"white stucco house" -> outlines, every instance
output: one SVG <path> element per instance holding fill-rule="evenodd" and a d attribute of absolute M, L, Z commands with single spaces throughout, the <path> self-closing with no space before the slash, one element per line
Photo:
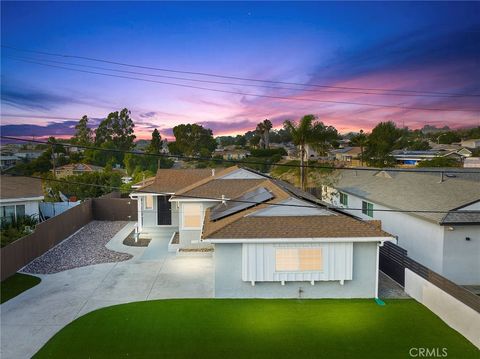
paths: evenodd
<path fill-rule="evenodd" d="M 1 175 L 0 178 L 0 216 L 2 220 L 11 221 L 12 219 L 16 219 L 22 216 L 32 216 L 39 219 L 39 204 L 44 198 L 41 181 L 37 179 L 26 177 Z"/>
<path fill-rule="evenodd" d="M 474 173 L 476 169 L 468 169 L 454 168 L 441 173 L 412 169 L 405 172 L 395 172 L 387 169 L 381 172 L 345 170 L 340 172 L 332 177 L 330 186 L 324 187 L 322 193 L 323 200 L 336 206 L 344 207 L 346 212 L 363 219 L 376 219 L 381 221 L 383 229 L 397 237 L 397 244 L 407 250 L 410 257 L 460 285 L 480 285 L 480 173 Z M 414 212 L 388 212 L 388 210 L 401 210 Z"/>
<path fill-rule="evenodd" d="M 139 217 L 141 232 L 153 232 L 156 226 L 169 226 L 175 233 L 172 237 L 172 241 L 176 239 L 180 248 L 213 247 L 215 268 L 215 296 L 238 298 L 246 297 L 311 298 L 375 298 L 378 292 L 378 259 L 379 247 L 386 241 L 394 240 L 392 236 L 378 228 L 378 224 L 358 220 L 346 215 L 327 210 L 307 200 L 309 196 L 280 182 L 251 171 L 235 166 L 217 171 L 184 170 L 159 170 L 154 182 L 137 190 L 132 196 L 139 199 Z M 180 177 L 189 183 L 182 189 L 176 189 Z M 153 199 L 148 199 L 154 189 Z M 202 177 L 194 182 L 193 177 Z"/>

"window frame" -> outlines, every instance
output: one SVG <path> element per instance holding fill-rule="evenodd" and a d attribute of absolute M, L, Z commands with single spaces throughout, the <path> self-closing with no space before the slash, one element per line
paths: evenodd
<path fill-rule="evenodd" d="M 339 199 L 341 205 L 348 207 L 348 194 L 344 193 L 345 192 L 340 192 Z"/>
<path fill-rule="evenodd" d="M 183 203 L 182 208 L 182 229 L 191 230 L 201 230 L 203 225 L 203 207 L 201 203 Z M 186 208 L 189 207 L 193 207 L 194 206 L 198 207 L 199 212 L 198 214 L 199 218 L 199 225 L 197 226 L 189 226 L 185 225 L 186 220 L 185 222 Z"/>
<path fill-rule="evenodd" d="M 373 218 L 373 215 L 374 207 L 373 203 L 366 201 L 362 201 L 362 214 L 363 214 L 369 217 Z"/>

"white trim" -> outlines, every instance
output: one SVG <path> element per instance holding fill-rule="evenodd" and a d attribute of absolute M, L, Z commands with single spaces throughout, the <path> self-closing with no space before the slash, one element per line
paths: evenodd
<path fill-rule="evenodd" d="M 170 198 L 170 200 L 168 201 L 175 202 L 222 202 L 222 200 L 221 198 L 217 199 L 212 199 L 194 198 Z M 225 200 L 229 200 L 227 199 L 222 199 Z"/>
<path fill-rule="evenodd" d="M 395 242 L 395 237 L 319 237 L 317 238 L 255 238 L 233 239 L 204 239 L 201 241 L 208 243 L 277 243 L 281 242 L 292 243 L 305 243 L 312 242 L 317 243 L 330 242 L 334 243 L 355 242 L 381 242 L 390 241 Z"/>
<path fill-rule="evenodd" d="M 128 195 L 132 198 L 135 197 L 151 195 L 154 196 L 166 196 L 170 195 L 171 196 L 175 194 L 173 193 L 166 193 L 142 192 L 135 192 Z"/>
<path fill-rule="evenodd" d="M 41 201 L 44 200 L 44 196 L 41 196 L 37 197 L 28 197 L 16 198 L 12 198 L 0 199 L 0 203 L 4 203 L 19 202 L 37 201 Z"/>

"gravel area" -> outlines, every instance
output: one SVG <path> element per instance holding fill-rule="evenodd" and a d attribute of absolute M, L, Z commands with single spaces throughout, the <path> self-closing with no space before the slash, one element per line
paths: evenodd
<path fill-rule="evenodd" d="M 104 246 L 129 222 L 123 221 L 92 221 L 86 225 L 79 231 L 27 265 L 23 270 L 23 272 L 35 274 L 50 274 L 59 272 L 70 269 L 96 264 L 124 261 L 132 258 L 132 255 L 109 250 Z"/>
<path fill-rule="evenodd" d="M 403 287 L 402 287 L 396 282 L 392 279 L 380 271 L 379 280 L 379 299 L 404 299 L 411 298 L 404 291 Z"/>

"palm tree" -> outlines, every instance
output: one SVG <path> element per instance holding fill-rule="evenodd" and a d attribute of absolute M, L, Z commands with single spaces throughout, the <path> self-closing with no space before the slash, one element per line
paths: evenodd
<path fill-rule="evenodd" d="M 306 170 L 305 166 L 306 150 L 306 145 L 315 143 L 316 124 L 314 115 L 304 115 L 298 123 L 287 120 L 284 123 L 284 128 L 291 133 L 293 142 L 295 145 L 300 147 L 300 178 L 301 188 L 305 190 L 306 186 Z"/>
<path fill-rule="evenodd" d="M 337 130 L 332 126 L 326 126 L 321 122 L 316 120 L 316 116 L 310 114 L 303 116 L 299 122 L 297 123 L 288 120 L 284 122 L 285 129 L 291 133 L 294 144 L 300 147 L 300 172 L 301 188 L 305 191 L 307 183 L 307 179 L 305 163 L 306 157 L 306 145 L 310 145 L 316 150 L 325 152 L 328 146 L 331 146 L 331 141 L 338 139 L 339 136 Z"/>
<path fill-rule="evenodd" d="M 258 124 L 257 124 L 255 132 L 258 134 L 260 140 L 259 143 L 261 148 L 265 149 L 265 141 L 264 136 L 265 130 L 264 123 L 262 122 Z"/>
<path fill-rule="evenodd" d="M 267 119 L 266 119 L 262 122 L 263 128 L 263 133 L 265 148 L 268 149 L 269 149 L 269 132 L 272 128 L 273 127 L 271 121 Z"/>
<path fill-rule="evenodd" d="M 360 153 L 361 166 L 363 166 L 364 160 L 364 149 L 366 146 L 368 142 L 368 138 L 367 134 L 365 134 L 363 130 L 360 130 L 360 132 L 351 138 L 351 143 L 356 146 L 360 146 L 361 155 Z"/>

